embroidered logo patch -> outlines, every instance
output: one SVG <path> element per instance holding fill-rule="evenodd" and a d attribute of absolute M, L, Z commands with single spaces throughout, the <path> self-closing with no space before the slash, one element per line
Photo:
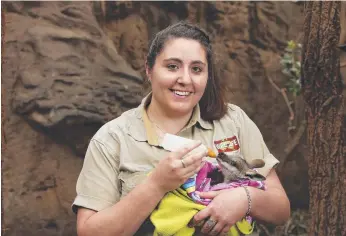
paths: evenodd
<path fill-rule="evenodd" d="M 237 136 L 234 136 L 232 137 L 220 140 L 214 141 L 214 143 L 219 153 L 220 152 L 229 152 L 233 151 L 238 150 L 240 146 L 236 137 Z"/>

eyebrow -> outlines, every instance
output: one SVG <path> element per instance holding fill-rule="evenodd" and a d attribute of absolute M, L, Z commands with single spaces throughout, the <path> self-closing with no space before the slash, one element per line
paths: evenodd
<path fill-rule="evenodd" d="M 183 61 L 178 58 L 170 58 L 162 60 L 165 62 L 170 61 L 175 61 L 181 63 L 183 63 L 181 62 Z M 207 65 L 205 63 L 199 60 L 195 60 L 191 62 L 193 63 L 191 64 L 200 64 Z"/>

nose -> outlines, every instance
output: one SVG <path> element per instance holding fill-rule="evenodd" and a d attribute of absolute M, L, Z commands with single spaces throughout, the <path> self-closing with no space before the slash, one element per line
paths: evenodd
<path fill-rule="evenodd" d="M 178 83 L 183 84 L 191 84 L 192 82 L 191 74 L 189 70 L 189 68 L 184 68 L 184 70 L 182 70 L 182 72 L 179 76 L 177 80 Z"/>

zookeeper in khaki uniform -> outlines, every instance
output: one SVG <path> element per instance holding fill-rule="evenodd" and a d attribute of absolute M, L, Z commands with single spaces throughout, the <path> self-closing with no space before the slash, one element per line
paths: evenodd
<path fill-rule="evenodd" d="M 150 215 L 167 193 L 178 188 L 190 177 L 197 173 L 203 165 L 207 155 L 206 151 L 192 152 L 201 143 L 217 152 L 235 153 L 240 152 L 247 162 L 257 158 L 265 160 L 265 166 L 256 170 L 265 177 L 266 190 L 251 188 L 238 188 L 201 194 L 212 198 L 211 203 L 196 214 L 191 221 L 193 227 L 199 222 L 204 222 L 200 229 L 207 235 L 227 235 L 230 228 L 247 214 L 255 219 L 275 224 L 282 224 L 288 219 L 290 212 L 289 201 L 273 168 L 280 162 L 269 151 L 258 128 L 240 107 L 225 102 L 225 96 L 217 76 L 213 72 L 212 51 L 208 36 L 204 31 L 196 26 L 180 22 L 161 31 L 156 35 L 150 46 L 146 62 L 147 74 L 152 90 L 142 101 L 138 107 L 125 112 L 120 116 L 102 126 L 93 137 L 89 144 L 82 169 L 77 182 L 77 195 L 72 205 L 72 209 L 77 215 L 77 235 L 153 235 L 154 228 L 150 220 Z M 170 152 L 161 147 L 163 135 L 169 133 L 197 141 L 195 143 L 177 152 Z"/>

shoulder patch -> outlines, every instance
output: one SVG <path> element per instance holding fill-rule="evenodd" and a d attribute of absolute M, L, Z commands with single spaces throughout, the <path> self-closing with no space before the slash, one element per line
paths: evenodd
<path fill-rule="evenodd" d="M 240 146 L 236 136 L 233 136 L 231 137 L 219 140 L 214 141 L 215 146 L 219 153 L 220 152 L 231 152 L 237 150 L 239 150 Z"/>

